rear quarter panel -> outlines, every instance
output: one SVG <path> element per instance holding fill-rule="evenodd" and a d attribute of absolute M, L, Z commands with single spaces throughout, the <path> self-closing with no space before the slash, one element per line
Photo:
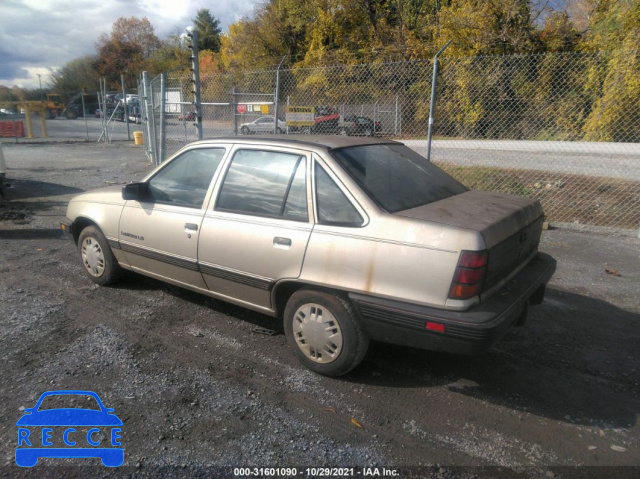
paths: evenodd
<path fill-rule="evenodd" d="M 483 249 L 484 244 L 480 236 L 474 233 L 446 226 L 387 216 L 375 218 L 364 228 L 350 228 L 316 225 L 312 233 L 307 250 L 300 279 L 305 282 L 342 290 L 429 306 L 444 307 L 460 250 L 465 249 Z"/>

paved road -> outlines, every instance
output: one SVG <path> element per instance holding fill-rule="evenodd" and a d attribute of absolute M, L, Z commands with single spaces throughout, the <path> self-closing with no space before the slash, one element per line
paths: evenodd
<path fill-rule="evenodd" d="M 434 140 L 431 157 L 434 161 L 464 166 L 482 166 L 517 169 L 526 169 L 560 173 L 636 180 L 640 181 L 640 143 L 551 142 L 535 141 L 448 140 Z M 101 133 L 101 121 L 90 116 L 86 122 L 81 118 L 74 120 L 59 118 L 47 122 L 50 139 L 64 139 L 79 140 L 88 138 L 96 142 Z M 167 135 L 171 143 L 168 148 L 170 154 L 185 142 L 192 141 L 197 138 L 194 126 L 191 122 L 184 123 L 170 120 L 167 125 Z M 204 121 L 204 137 L 232 134 L 232 130 L 225 123 Z M 110 122 L 108 129 L 111 140 L 127 140 L 126 124 L 120 122 Z M 403 140 L 407 145 L 421 154 L 426 155 L 426 140 Z M 40 123 L 38 117 L 34 117 L 34 136 L 40 136 Z M 143 129 L 142 125 L 130 125 L 131 132 Z M 5 139 L 6 143 L 12 139 Z"/>
<path fill-rule="evenodd" d="M 570 174 L 640 180 L 640 144 L 626 143 L 553 142 L 514 141 L 460 140 L 434 140 L 432 148 L 432 157 L 434 161 L 465 166 L 484 166 L 504 168 L 527 169 Z M 427 149 L 426 140 L 409 140 L 404 143 L 424 156 Z"/>

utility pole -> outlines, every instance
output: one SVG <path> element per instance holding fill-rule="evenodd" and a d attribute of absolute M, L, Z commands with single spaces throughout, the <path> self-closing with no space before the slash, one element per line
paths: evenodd
<path fill-rule="evenodd" d="M 39 86 L 40 98 L 41 102 L 45 100 L 43 100 L 43 95 L 41 81 L 41 74 L 38 74 L 39 80 Z"/>

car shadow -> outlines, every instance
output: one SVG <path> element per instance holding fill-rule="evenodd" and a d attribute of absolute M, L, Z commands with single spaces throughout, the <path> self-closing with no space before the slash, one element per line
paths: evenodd
<path fill-rule="evenodd" d="M 576 294 L 549 289 L 544 304 L 530 309 L 529 319 L 524 327 L 513 329 L 487 353 L 477 356 L 466 356 L 419 350 L 373 342 L 364 363 L 343 378 L 351 382 L 381 387 L 422 388 L 445 386 L 453 392 L 517 410 L 575 424 L 629 427 L 636 422 L 640 414 L 640 333 L 638 328 L 640 314 L 621 309 L 605 301 Z"/>
<path fill-rule="evenodd" d="M 283 334 L 282 322 L 270 316 L 263 314 L 220 300 L 149 277 L 143 275 L 132 271 L 128 271 L 123 279 L 117 283 L 109 286 L 111 288 L 116 289 L 146 291 L 157 290 L 161 290 L 177 298 L 187 301 L 192 304 L 209 308 L 213 311 L 247 322 L 256 327 L 273 330 L 278 334 Z"/>
<path fill-rule="evenodd" d="M 55 196 L 74 195 L 84 192 L 82 188 L 73 187 L 55 183 L 31 180 L 8 178 L 7 183 L 11 186 L 4 189 L 4 200 L 8 202 L 26 200 L 32 198 L 41 198 Z"/>
<path fill-rule="evenodd" d="M 549 288 L 543 305 L 530 308 L 529 318 L 524 327 L 513 329 L 486 354 L 475 356 L 456 355 L 373 342 L 363 363 L 350 373 L 337 379 L 361 385 L 392 388 L 419 388 L 446 387 L 452 392 L 498 405 L 556 420 L 592 426 L 627 427 L 635 422 L 640 414 L 640 384 L 637 373 L 640 369 L 640 333 L 637 326 L 640 322 L 640 314 L 621 309 L 605 301 Z M 283 335 L 281 320 L 136 274 L 132 274 L 115 288 L 148 290 L 157 289 L 194 304 L 248 323 L 253 328 L 263 328 Z"/>
<path fill-rule="evenodd" d="M 64 232 L 58 228 L 42 228 L 40 229 L 14 229 L 8 230 L 0 229 L 0 240 L 25 240 L 44 239 L 61 238 L 64 236 Z"/>

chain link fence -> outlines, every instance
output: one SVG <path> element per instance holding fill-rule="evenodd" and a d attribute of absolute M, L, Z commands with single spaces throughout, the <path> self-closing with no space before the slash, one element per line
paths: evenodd
<path fill-rule="evenodd" d="M 604 53 L 580 53 L 442 58 L 438 78 L 431 160 L 470 187 L 539 198 L 550 221 L 636 229 L 640 227 L 640 72 L 637 51 Z M 386 137 L 401 140 L 421 154 L 426 155 L 433 62 L 419 59 L 415 61 L 307 68 L 285 67 L 277 70 L 201 76 L 202 125 L 203 137 L 277 132 L 294 136 L 312 133 Z M 161 76 L 150 82 L 151 115 L 149 124 L 155 151 L 150 153 L 158 163 L 198 137 L 192 78 L 187 73 L 166 74 L 162 107 Z"/>

